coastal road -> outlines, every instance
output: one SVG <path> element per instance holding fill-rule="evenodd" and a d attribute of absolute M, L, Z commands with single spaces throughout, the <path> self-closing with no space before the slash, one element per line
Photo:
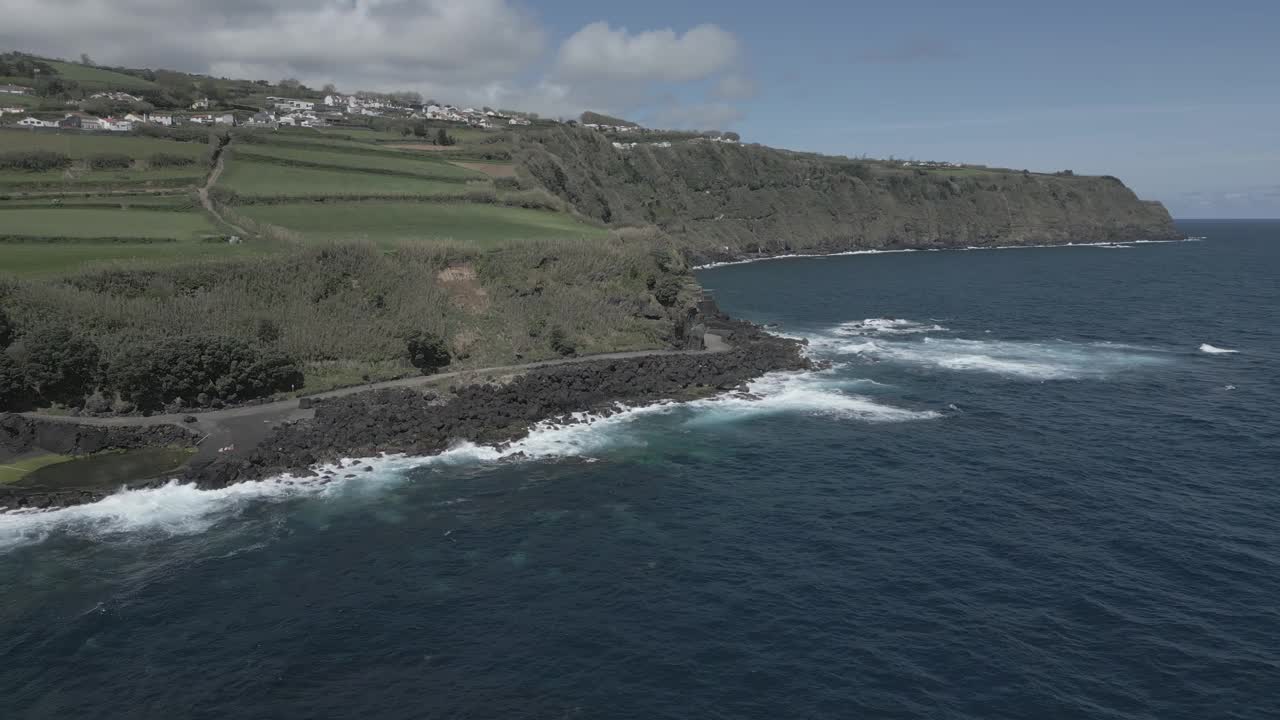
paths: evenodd
<path fill-rule="evenodd" d="M 201 435 L 196 461 L 210 459 L 220 454 L 244 454 L 253 448 L 278 424 L 313 418 L 314 410 L 301 408 L 299 397 L 265 404 L 242 406 L 206 412 L 105 418 L 58 416 L 33 412 L 21 413 L 27 417 L 48 421 L 97 426 L 123 426 L 146 427 L 170 424 L 190 428 Z M 608 353 L 503 366 L 462 370 L 413 377 L 349 387 L 307 396 L 311 400 L 331 399 L 371 391 L 396 388 L 418 388 L 453 378 L 475 375 L 516 373 L 545 368 L 601 361 L 676 355 L 697 355 L 729 351 L 729 345 L 718 335 L 709 333 L 704 337 L 708 350 L 657 350 Z M 189 414 L 197 419 L 193 424 L 182 422 Z"/>

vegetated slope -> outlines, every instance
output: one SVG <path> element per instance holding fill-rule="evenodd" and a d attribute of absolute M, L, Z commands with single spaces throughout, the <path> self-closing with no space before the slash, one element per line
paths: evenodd
<path fill-rule="evenodd" d="M 835 252 L 856 249 L 1001 245 L 1179 238 L 1168 212 L 1160 203 L 1142 201 L 1118 179 L 965 168 L 952 171 L 918 170 L 888 163 L 793 153 L 764 147 L 704 142 L 683 142 L 668 148 L 646 145 L 619 151 L 599 133 L 566 127 L 527 134 L 515 152 L 524 171 L 588 216 L 612 224 L 654 224 L 676 237 L 695 259 L 702 261 L 797 252 Z"/>

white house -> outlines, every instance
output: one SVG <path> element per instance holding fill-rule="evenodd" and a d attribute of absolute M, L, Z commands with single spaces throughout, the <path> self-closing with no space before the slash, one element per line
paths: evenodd
<path fill-rule="evenodd" d="M 7 114 L 21 114 L 27 111 L 21 107 L 0 107 L 0 115 Z"/>
<path fill-rule="evenodd" d="M 102 129 L 114 132 L 128 132 L 133 131 L 134 123 L 127 119 L 120 120 L 108 117 L 101 119 Z"/>
<path fill-rule="evenodd" d="M 174 121 L 172 115 L 164 114 L 151 114 L 147 116 L 147 121 L 151 123 L 168 127 L 172 126 Z"/>
<path fill-rule="evenodd" d="M 30 127 L 34 128 L 39 127 L 56 127 L 57 123 L 38 119 L 33 117 L 27 117 L 17 122 L 17 124 L 24 127 Z"/>
<path fill-rule="evenodd" d="M 193 102 L 190 109 L 195 110 L 199 110 L 208 109 L 210 106 L 210 102 L 208 98 L 202 98 Z"/>
<path fill-rule="evenodd" d="M 25 95 L 30 93 L 33 89 L 27 87 L 9 84 L 2 84 L 0 87 L 0 94 L 6 94 Z"/>
<path fill-rule="evenodd" d="M 213 116 L 213 123 L 218 124 L 235 125 L 235 116 L 231 113 L 225 113 Z"/>
<path fill-rule="evenodd" d="M 532 124 L 531 121 L 525 118 L 513 117 L 509 119 L 508 124 L 514 126 L 527 126 Z"/>
<path fill-rule="evenodd" d="M 275 109 L 296 111 L 303 110 L 311 110 L 314 106 L 314 101 L 279 97 L 269 97 L 265 98 Z"/>
<path fill-rule="evenodd" d="M 140 102 L 141 98 L 122 92 L 99 92 L 90 96 L 90 99 L 108 99 L 121 102 Z"/>

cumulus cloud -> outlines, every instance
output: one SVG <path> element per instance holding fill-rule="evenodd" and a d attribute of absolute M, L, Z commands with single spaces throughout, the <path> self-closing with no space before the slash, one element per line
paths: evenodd
<path fill-rule="evenodd" d="M 606 22 L 596 22 L 584 27 L 565 41 L 559 51 L 559 71 L 569 78 L 595 80 L 658 81 L 684 82 L 706 78 L 730 66 L 739 54 L 738 41 L 734 35 L 714 25 L 704 24 L 693 28 L 681 35 L 670 29 L 650 31 L 631 34 L 624 28 L 614 29 Z"/>
<path fill-rule="evenodd" d="M 0 0 L 0 47 L 57 57 L 76 57 L 83 52 L 106 64 L 171 69 L 226 77 L 275 80 L 293 76 L 314 87 L 333 81 L 343 90 L 415 90 L 444 101 L 525 109 L 553 116 L 572 116 L 585 109 L 635 111 L 652 116 L 677 110 L 661 91 L 692 84 L 710 83 L 716 101 L 736 101 L 749 96 L 749 83 L 734 67 L 741 52 L 736 36 L 714 25 L 699 25 L 682 33 L 669 29 L 632 32 L 600 22 L 584 26 L 555 48 L 546 27 L 517 0 L 118 0 Z M 688 106 L 679 112 L 691 116 L 700 111 Z"/>
<path fill-rule="evenodd" d="M 315 85 L 333 80 L 351 89 L 456 88 L 510 82 L 546 52 L 547 34 L 529 15 L 507 0 L 223 0 L 213 3 L 196 0 L 0 0 L 0 46 L 59 56 L 76 56 L 82 51 L 111 64 L 170 68 L 218 75 L 275 80 L 290 74 Z"/>
<path fill-rule="evenodd" d="M 755 83 L 747 76 L 737 73 L 729 73 L 720 78 L 713 90 L 714 96 L 720 99 L 733 101 L 751 99 L 756 95 L 757 89 Z"/>

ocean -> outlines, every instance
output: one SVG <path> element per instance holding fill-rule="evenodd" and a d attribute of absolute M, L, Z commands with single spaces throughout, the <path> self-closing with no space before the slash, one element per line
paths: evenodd
<path fill-rule="evenodd" d="M 125 493 L 83 508 L 0 516 L 0 718 L 1085 718 L 1138 719 L 1275 718 L 1280 711 L 1280 222 L 1183 222 L 1200 241 L 1096 247 L 927 252 L 777 260 L 705 270 L 700 277 L 727 311 L 807 341 L 829 370 L 762 378 L 744 395 L 640 409 L 583 426 L 540 430 L 507 452 L 462 446 L 434 459 L 382 458 L 373 474 L 330 485 L 280 479 L 206 492 L 180 486 Z"/>

